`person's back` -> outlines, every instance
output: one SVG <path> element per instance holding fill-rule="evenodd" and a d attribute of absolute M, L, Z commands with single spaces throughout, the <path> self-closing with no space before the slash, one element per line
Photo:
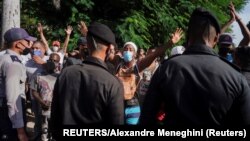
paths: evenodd
<path fill-rule="evenodd" d="M 166 112 L 167 114 L 165 124 L 176 125 L 222 125 L 226 122 L 233 121 L 236 125 L 240 119 L 235 117 L 241 115 L 240 111 L 231 109 L 233 103 L 237 104 L 248 104 L 244 102 L 249 101 L 249 91 L 245 91 L 246 84 L 241 82 L 245 81 L 242 75 L 235 69 L 231 66 L 212 54 L 199 54 L 194 55 L 195 52 L 189 49 L 183 55 L 172 58 L 163 64 L 162 68 L 175 68 L 170 70 L 166 70 L 164 73 L 160 73 L 161 78 L 154 78 L 157 79 L 162 79 L 163 81 L 157 88 L 165 95 L 163 99 L 166 104 Z M 248 100 L 243 99 L 243 96 L 248 96 Z M 248 114 L 246 108 L 243 114 Z M 166 77 L 168 81 L 164 81 Z"/>
<path fill-rule="evenodd" d="M 113 75 L 109 72 L 105 60 L 112 44 L 115 44 L 115 37 L 111 30 L 107 26 L 97 23 L 92 23 L 89 27 L 87 38 L 88 42 L 88 46 L 90 50 L 91 55 L 84 60 L 83 64 L 77 65 L 73 65 L 65 68 L 61 73 L 56 82 L 54 90 L 54 94 L 52 102 L 51 117 L 50 127 L 52 132 L 52 136 L 57 138 L 58 132 L 63 126 L 68 125 L 82 126 L 83 125 L 119 125 L 124 123 L 123 88 L 121 82 Z"/>
<path fill-rule="evenodd" d="M 233 65 L 218 56 L 212 49 L 215 45 L 220 31 L 219 25 L 215 17 L 210 13 L 202 9 L 196 9 L 193 13 L 190 20 L 187 35 L 188 43 L 185 51 L 182 55 L 170 58 L 163 63 L 155 73 L 153 77 L 147 94 L 145 99 L 145 103 L 142 112 L 140 122 L 142 124 L 156 124 L 156 115 L 159 110 L 160 105 L 164 104 L 164 108 L 166 115 L 164 122 L 164 124 L 172 126 L 203 126 L 234 125 L 250 125 L 250 92 L 246 80 Z"/>
<path fill-rule="evenodd" d="M 120 83 L 117 78 L 111 75 L 106 68 L 101 68 L 98 64 L 92 65 L 92 61 L 100 61 L 94 58 L 93 58 L 88 58 L 82 65 L 78 65 L 70 66 L 64 70 L 58 81 L 56 93 L 61 94 L 58 96 L 63 98 L 61 102 L 65 103 L 64 107 L 57 107 L 64 109 L 59 110 L 63 112 L 59 114 L 63 117 L 61 122 L 65 125 L 71 125 L 94 124 L 117 124 L 121 123 L 112 121 L 111 117 L 115 118 L 119 121 L 120 115 L 112 115 L 113 111 L 115 113 L 118 109 L 114 107 L 110 107 L 110 102 L 114 102 L 115 95 L 119 94 L 121 89 L 117 89 L 117 86 L 115 86 L 115 83 Z M 71 89 L 71 85 L 73 82 L 74 84 L 74 89 Z M 65 83 L 61 84 L 60 81 L 64 80 Z M 116 91 L 118 93 L 109 93 L 112 91 Z M 62 88 L 64 87 L 69 87 L 66 89 Z M 121 107 L 124 104 L 120 103 Z M 80 83 L 74 83 L 74 82 L 82 82 Z M 121 100 L 123 97 L 121 94 Z"/>

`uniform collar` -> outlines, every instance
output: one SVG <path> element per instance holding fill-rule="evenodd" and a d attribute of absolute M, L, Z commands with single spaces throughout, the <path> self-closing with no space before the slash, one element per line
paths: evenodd
<path fill-rule="evenodd" d="M 196 45 L 192 45 L 186 48 L 186 49 L 183 54 L 205 54 L 218 56 L 218 55 L 212 48 L 207 46 L 203 44 L 198 44 Z"/>
<path fill-rule="evenodd" d="M 23 60 L 22 59 L 21 55 L 10 49 L 7 49 L 6 52 L 8 54 L 17 56 L 19 60 Z"/>
<path fill-rule="evenodd" d="M 90 56 L 86 58 L 83 62 L 83 63 L 92 64 L 99 66 L 107 70 L 108 70 L 107 64 L 103 61 L 101 59 L 94 57 Z"/>

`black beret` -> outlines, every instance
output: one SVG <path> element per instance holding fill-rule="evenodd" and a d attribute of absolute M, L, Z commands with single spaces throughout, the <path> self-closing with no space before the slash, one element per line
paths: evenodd
<path fill-rule="evenodd" d="M 88 35 L 92 35 L 92 36 L 97 38 L 101 40 L 106 43 L 112 44 L 116 44 L 115 37 L 114 33 L 113 33 L 109 27 L 105 25 L 100 23 L 95 22 L 91 24 L 88 28 Z"/>
<path fill-rule="evenodd" d="M 215 28 L 217 33 L 220 33 L 221 31 L 219 23 L 217 19 L 211 12 L 206 10 L 207 9 L 201 8 L 196 8 L 193 12 L 190 19 L 194 18 L 192 17 L 198 17 L 196 16 L 200 17 L 207 18 L 210 22 Z"/>

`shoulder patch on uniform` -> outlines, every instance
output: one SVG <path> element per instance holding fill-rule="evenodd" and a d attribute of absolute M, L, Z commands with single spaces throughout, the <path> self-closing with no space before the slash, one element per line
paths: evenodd
<path fill-rule="evenodd" d="M 21 59 L 20 61 L 18 57 L 14 55 L 10 55 L 11 58 L 13 62 L 17 62 L 21 63 Z"/>

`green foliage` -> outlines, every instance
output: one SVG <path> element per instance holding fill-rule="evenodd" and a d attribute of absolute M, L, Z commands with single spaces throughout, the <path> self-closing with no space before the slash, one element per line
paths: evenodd
<path fill-rule="evenodd" d="M 76 44 L 77 40 L 80 36 L 80 32 L 77 30 L 77 26 L 80 20 L 84 21 L 88 24 L 93 21 L 98 21 L 108 25 L 114 32 L 117 38 L 117 42 L 120 48 L 126 41 L 133 41 L 140 47 L 145 49 L 153 46 L 157 46 L 167 41 L 174 30 L 178 27 L 180 27 L 186 30 L 190 15 L 195 7 L 204 7 L 214 13 L 220 21 L 221 25 L 225 24 L 229 19 L 228 5 L 231 0 L 135 0 L 137 1 L 124 0 L 61 0 L 61 5 L 60 9 L 56 9 L 53 4 L 52 0 L 21 0 L 21 26 L 27 29 L 33 34 L 37 33 L 36 30 L 37 23 L 40 22 L 46 27 L 44 32 L 50 44 L 52 40 L 59 40 L 63 42 L 66 36 L 64 29 L 69 25 L 72 25 L 74 29 L 71 38 L 69 45 L 70 51 Z M 247 0 L 233 0 L 237 10 L 242 9 Z M 181 44 L 185 41 L 185 37 L 184 37 L 179 44 Z M 250 22 L 247 26 L 250 27 Z"/>
<path fill-rule="evenodd" d="M 91 20 L 86 12 L 91 9 L 94 4 L 91 0 L 79 0 L 65 1 L 61 1 L 61 6 L 59 10 L 54 7 L 52 1 L 42 0 L 29 1 L 25 1 L 23 0 L 22 3 L 22 16 L 21 14 L 22 21 L 21 26 L 33 33 L 37 33 L 36 35 L 39 36 L 37 32 L 37 25 L 40 21 L 44 27 L 45 26 L 44 32 L 46 37 L 50 44 L 53 40 L 58 40 L 63 43 L 65 39 L 66 35 L 65 30 L 67 26 L 68 25 L 72 25 L 74 29 L 71 35 L 71 37 L 68 49 L 71 50 L 76 46 L 77 39 L 80 37 L 80 33 L 78 30 L 78 24 L 80 20 L 83 20 L 87 22 Z"/>
<path fill-rule="evenodd" d="M 118 38 L 119 38 L 123 41 L 128 42 L 126 41 L 131 41 L 135 42 L 138 46 L 139 47 L 144 48 L 148 48 L 150 44 L 151 39 L 152 40 L 150 32 L 149 33 L 150 26 L 152 26 L 155 21 L 151 19 L 146 19 L 143 12 L 141 11 L 134 11 L 130 14 L 132 15 L 127 17 L 126 18 L 121 20 L 121 24 L 117 26 L 116 30 L 117 32 Z"/>

